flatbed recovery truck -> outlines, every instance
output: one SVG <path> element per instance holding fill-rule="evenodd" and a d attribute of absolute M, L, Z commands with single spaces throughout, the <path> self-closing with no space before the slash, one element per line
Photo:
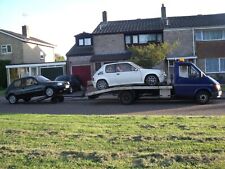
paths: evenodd
<path fill-rule="evenodd" d="M 187 99 L 194 100 L 200 104 L 204 104 L 208 103 L 210 99 L 216 98 L 220 98 L 222 94 L 221 86 L 217 81 L 210 77 L 204 74 L 195 64 L 189 62 L 175 61 L 173 76 L 172 83 L 163 85 L 155 86 L 136 85 L 128 86 L 118 86 L 96 91 L 87 92 L 86 95 L 89 99 L 94 99 L 102 95 L 109 94 L 117 95 L 119 100 L 123 104 L 131 104 L 141 97 L 146 97 L 150 99 Z"/>

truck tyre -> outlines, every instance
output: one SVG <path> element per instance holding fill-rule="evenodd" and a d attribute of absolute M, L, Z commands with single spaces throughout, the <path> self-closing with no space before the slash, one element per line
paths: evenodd
<path fill-rule="evenodd" d="M 132 104 L 133 103 L 135 99 L 135 95 L 134 92 L 130 91 L 122 91 L 121 93 L 120 91 L 119 97 L 120 103 L 122 104 L 129 105 L 127 104 Z"/>
<path fill-rule="evenodd" d="M 11 94 L 8 98 L 9 103 L 12 104 L 16 104 L 18 100 L 15 95 Z"/>
<path fill-rule="evenodd" d="M 149 86 L 154 86 L 159 84 L 159 80 L 157 76 L 152 74 L 151 75 L 147 75 L 145 78 L 145 84 Z"/>
<path fill-rule="evenodd" d="M 52 97 L 54 95 L 54 91 L 51 87 L 47 87 L 45 91 L 45 95 L 48 97 Z"/>
<path fill-rule="evenodd" d="M 97 90 L 102 90 L 108 88 L 108 82 L 107 84 L 106 80 L 98 80 L 96 86 Z"/>
<path fill-rule="evenodd" d="M 200 91 L 196 94 L 195 98 L 197 103 L 201 104 L 205 104 L 209 102 L 210 96 L 210 94 L 206 91 Z"/>

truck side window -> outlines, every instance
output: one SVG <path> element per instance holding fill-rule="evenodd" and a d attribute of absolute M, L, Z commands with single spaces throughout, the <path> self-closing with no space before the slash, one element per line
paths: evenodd
<path fill-rule="evenodd" d="M 185 65 L 181 65 L 183 66 L 179 66 L 179 77 L 186 78 L 198 78 L 200 77 L 200 73 L 195 69 L 191 66 Z"/>
<path fill-rule="evenodd" d="M 191 66 L 189 68 L 189 77 L 192 78 L 199 78 L 200 77 L 200 73 L 195 69 Z"/>
<path fill-rule="evenodd" d="M 179 77 L 188 78 L 188 66 L 184 65 L 180 65 L 182 66 L 179 66 Z"/>

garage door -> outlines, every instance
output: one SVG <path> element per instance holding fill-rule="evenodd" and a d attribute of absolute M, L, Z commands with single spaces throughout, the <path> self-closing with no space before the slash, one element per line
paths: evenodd
<path fill-rule="evenodd" d="M 75 75 L 79 76 L 81 79 L 84 85 L 87 86 L 87 81 L 90 81 L 91 79 L 91 69 L 89 65 L 85 66 L 73 66 L 72 69 L 72 74 Z"/>
<path fill-rule="evenodd" d="M 42 75 L 50 79 L 50 80 L 54 80 L 57 76 L 62 75 L 63 75 L 63 67 L 53 67 L 43 68 L 42 66 L 41 71 L 41 75 Z"/>

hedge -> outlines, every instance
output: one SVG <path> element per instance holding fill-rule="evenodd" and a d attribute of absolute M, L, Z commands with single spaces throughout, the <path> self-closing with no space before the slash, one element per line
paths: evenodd
<path fill-rule="evenodd" d="M 0 78 L 0 88 L 4 88 L 3 89 L 7 87 L 7 77 L 6 70 L 5 66 L 11 63 L 10 62 L 9 60 L 0 60 L 0 75 L 1 73 Z"/>

